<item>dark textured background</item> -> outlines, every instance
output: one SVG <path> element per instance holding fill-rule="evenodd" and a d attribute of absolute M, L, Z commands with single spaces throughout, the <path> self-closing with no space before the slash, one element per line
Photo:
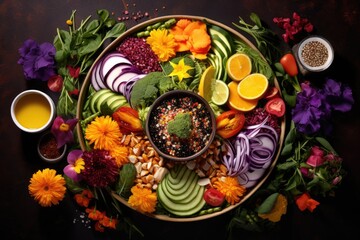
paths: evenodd
<path fill-rule="evenodd" d="M 233 22 L 237 23 L 240 16 L 247 21 L 251 12 L 255 12 L 278 34 L 283 33 L 272 21 L 273 17 L 290 17 L 295 10 L 300 16 L 309 18 L 316 28 L 317 33 L 327 38 L 335 48 L 335 60 L 329 72 L 332 77 L 348 84 L 352 87 L 356 103 L 351 112 L 334 116 L 335 128 L 330 140 L 339 154 L 344 158 L 344 166 L 348 173 L 335 198 L 329 198 L 323 201 L 314 213 L 300 212 L 294 207 L 290 207 L 278 230 L 270 233 L 251 233 L 238 230 L 231 235 L 235 239 L 320 239 L 348 238 L 358 235 L 359 197 L 359 139 L 360 134 L 359 117 L 360 86 L 359 37 L 360 32 L 359 9 L 359 1 L 355 0 L 304 1 L 252 0 L 183 0 L 179 1 L 139 0 L 129 2 L 129 13 L 148 12 L 151 17 L 175 14 L 180 14 L 204 16 L 218 21 L 232 27 Z M 16 63 L 19 57 L 18 49 L 26 39 L 31 38 L 40 43 L 46 41 L 52 42 L 58 28 L 66 28 L 65 23 L 73 10 L 77 9 L 77 20 L 83 19 L 89 15 L 96 16 L 96 10 L 103 8 L 113 12 L 114 16 L 121 17 L 124 10 L 123 1 L 115 0 L 79 1 L 31 0 L 27 1 L 1 0 L 0 5 L 0 96 L 1 100 L 0 117 L 0 134 L 1 138 L 0 151 L 0 229 L 1 239 L 126 239 L 126 236 L 95 233 L 80 221 L 80 214 L 69 197 L 58 206 L 50 208 L 42 208 L 29 196 L 27 188 L 30 178 L 35 171 L 47 167 L 55 167 L 42 162 L 36 154 L 35 146 L 38 136 L 21 132 L 13 123 L 10 116 L 10 106 L 13 99 L 18 93 L 28 88 L 42 88 L 34 83 L 28 83 L 24 80 L 21 67 Z M 130 211 L 128 215 L 143 231 L 147 239 L 226 239 L 226 227 L 231 215 L 227 214 L 206 221 L 187 223 L 172 223 L 155 220 Z M 135 25 L 136 21 L 127 21 L 128 26 Z M 144 17 L 141 21 L 149 19 Z"/>

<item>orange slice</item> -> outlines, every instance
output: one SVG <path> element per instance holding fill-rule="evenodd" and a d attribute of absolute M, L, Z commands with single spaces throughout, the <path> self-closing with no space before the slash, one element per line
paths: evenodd
<path fill-rule="evenodd" d="M 241 53 L 235 53 L 227 60 L 226 64 L 226 68 L 228 75 L 232 80 L 236 81 L 240 81 L 250 74 L 252 69 L 252 65 L 250 57 L 248 55 Z"/>
<path fill-rule="evenodd" d="M 240 83 L 236 81 L 232 81 L 228 84 L 229 90 L 229 94 L 228 105 L 230 108 L 245 112 L 253 110 L 257 105 L 258 101 L 256 100 L 247 100 L 241 97 L 240 96 L 237 91 L 238 86 L 239 84 Z"/>
<path fill-rule="evenodd" d="M 240 96 L 245 99 L 250 100 L 257 100 L 261 98 L 266 92 L 269 84 L 267 79 L 265 75 L 258 73 L 253 73 L 244 78 L 238 85 L 237 91 Z"/>
<path fill-rule="evenodd" d="M 215 86 L 216 81 L 215 76 L 215 69 L 213 66 L 209 66 L 203 73 L 200 80 L 198 89 L 199 91 L 199 95 L 209 102 L 211 100 L 213 91 Z"/>

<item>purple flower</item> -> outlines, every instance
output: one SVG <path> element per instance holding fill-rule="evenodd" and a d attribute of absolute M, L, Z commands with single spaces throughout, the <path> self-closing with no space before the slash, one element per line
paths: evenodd
<path fill-rule="evenodd" d="M 324 85 L 323 89 L 320 90 L 320 93 L 324 95 L 326 99 L 326 104 L 329 104 L 331 109 L 336 111 L 345 112 L 350 111 L 354 102 L 353 96 L 352 95 L 352 91 L 350 87 L 343 85 L 339 82 L 334 81 L 336 80 L 331 79 L 327 79 Z"/>
<path fill-rule="evenodd" d="M 83 151 L 79 150 L 73 150 L 68 154 L 67 159 L 68 164 L 64 169 L 64 174 L 70 178 L 75 181 L 79 181 L 82 179 L 81 172 L 85 167 L 85 163 L 83 157 L 82 159 Z"/>
<path fill-rule="evenodd" d="M 311 87 L 309 84 L 303 83 L 301 92 L 297 94 L 297 102 L 295 106 L 292 110 L 292 119 L 296 125 L 298 131 L 303 133 L 310 134 L 317 132 L 321 128 L 320 121 L 321 118 L 324 114 L 321 107 L 322 105 L 322 100 L 323 96 L 317 92 L 315 88 Z"/>
<path fill-rule="evenodd" d="M 58 147 L 59 148 L 67 143 L 72 143 L 74 139 L 73 130 L 76 125 L 78 121 L 78 119 L 71 119 L 64 121 L 63 117 L 57 116 L 55 119 L 51 128 L 51 131 L 54 135 L 56 139 Z"/>
<path fill-rule="evenodd" d="M 37 79 L 42 81 L 46 81 L 52 76 L 56 74 L 55 56 L 56 50 L 54 46 L 50 43 L 46 42 L 39 45 L 33 39 L 29 39 L 24 42 L 23 46 L 19 49 L 20 57 L 18 64 L 22 65 L 25 78 L 28 80 Z"/>
<path fill-rule="evenodd" d="M 345 112 L 351 110 L 352 105 L 354 102 L 351 89 L 350 88 L 339 83 L 332 79 L 327 79 L 322 89 L 318 89 L 311 86 L 310 83 L 303 83 L 301 92 L 297 94 L 296 103 L 295 107 L 292 110 L 292 119 L 298 131 L 305 134 L 315 134 L 321 130 L 326 134 L 330 134 L 332 129 L 331 120 L 331 116 L 333 111 Z"/>

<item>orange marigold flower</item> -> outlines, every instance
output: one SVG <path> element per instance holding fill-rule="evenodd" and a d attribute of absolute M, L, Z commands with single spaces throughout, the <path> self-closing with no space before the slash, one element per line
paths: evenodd
<path fill-rule="evenodd" d="M 104 213 L 100 211 L 95 209 L 96 208 L 88 208 L 84 211 L 86 211 L 87 214 L 88 212 L 88 217 L 93 220 L 98 221 L 102 219 L 105 215 Z"/>
<path fill-rule="evenodd" d="M 120 138 L 123 137 L 117 122 L 113 120 L 110 116 L 101 116 L 95 118 L 87 127 L 85 131 L 85 137 L 89 142 L 89 144 L 94 144 L 94 149 L 107 150 L 111 150 L 115 146 L 120 144 Z"/>
<path fill-rule="evenodd" d="M 117 145 L 112 149 L 110 150 L 110 154 L 115 160 L 118 167 L 120 167 L 125 164 L 129 162 L 128 155 L 129 155 L 129 151 L 127 147 L 119 145 Z"/>
<path fill-rule="evenodd" d="M 285 196 L 281 194 L 279 194 L 276 200 L 275 204 L 270 212 L 261 214 L 260 213 L 258 214 L 261 218 L 266 219 L 273 222 L 278 222 L 281 220 L 281 216 L 287 213 L 287 204 L 288 204 L 287 200 Z"/>
<path fill-rule="evenodd" d="M 56 175 L 56 170 L 47 168 L 41 171 L 40 170 L 33 174 L 29 184 L 28 189 L 30 194 L 41 206 L 45 207 L 49 207 L 53 205 L 57 205 L 65 196 L 66 190 L 65 183 L 66 185 L 65 179 L 60 174 Z"/>
<path fill-rule="evenodd" d="M 181 19 L 170 29 L 170 33 L 174 35 L 174 38 L 177 44 L 176 52 L 190 51 L 196 59 L 207 59 L 207 54 L 211 47 L 211 37 L 207 32 L 207 28 L 205 23 L 201 21 L 191 21 L 187 19 Z"/>
<path fill-rule="evenodd" d="M 225 177 L 220 179 L 214 183 L 214 188 L 215 188 L 225 195 L 225 197 L 226 201 L 233 205 L 239 202 L 245 191 L 246 190 L 244 186 L 240 185 L 236 177 Z"/>
<path fill-rule="evenodd" d="M 319 202 L 311 198 L 309 194 L 307 193 L 303 193 L 303 194 L 296 198 L 296 203 L 298 207 L 301 211 L 303 211 L 307 209 L 311 212 L 313 212 L 316 207 L 320 204 Z"/>
<path fill-rule="evenodd" d="M 155 207 L 157 202 L 157 198 L 156 193 L 151 191 L 151 190 L 146 188 L 142 188 L 136 185 L 131 188 L 132 195 L 130 197 L 128 201 L 128 202 L 131 206 L 137 210 L 144 213 L 151 213 L 155 211 Z"/>
<path fill-rule="evenodd" d="M 168 30 L 166 29 L 155 29 L 150 32 L 150 36 L 146 39 L 146 41 L 150 46 L 159 59 L 160 61 L 165 62 L 169 60 L 172 57 L 176 55 L 176 51 L 175 50 L 177 45 L 172 34 L 169 34 Z"/>

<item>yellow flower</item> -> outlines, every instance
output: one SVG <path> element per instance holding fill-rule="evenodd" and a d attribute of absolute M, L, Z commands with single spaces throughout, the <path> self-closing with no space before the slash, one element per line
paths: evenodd
<path fill-rule="evenodd" d="M 73 25 L 73 21 L 69 19 L 65 21 L 67 22 L 66 23 L 68 26 L 72 26 Z"/>
<path fill-rule="evenodd" d="M 123 137 L 117 122 L 113 120 L 110 116 L 101 116 L 95 118 L 95 120 L 90 123 L 87 127 L 85 131 L 85 138 L 89 141 L 90 145 L 94 143 L 94 149 L 107 150 L 111 150 L 115 146 L 120 144 L 120 138 Z"/>
<path fill-rule="evenodd" d="M 183 58 L 177 63 L 179 64 L 174 63 L 170 61 L 171 66 L 173 67 L 173 71 L 168 75 L 171 76 L 178 76 L 180 82 L 181 81 L 183 80 L 183 78 L 187 78 L 191 77 L 187 72 L 187 71 L 192 69 L 192 67 L 185 64 L 184 58 Z"/>
<path fill-rule="evenodd" d="M 142 188 L 136 185 L 131 188 L 132 195 L 129 197 L 128 204 L 137 210 L 144 213 L 151 213 L 155 211 L 155 207 L 157 202 L 157 198 L 156 193 L 151 191 L 151 190 L 146 188 Z"/>
<path fill-rule="evenodd" d="M 233 177 L 226 177 L 220 179 L 214 183 L 214 187 L 218 190 L 225 195 L 225 197 L 226 201 L 233 205 L 239 202 L 245 191 L 245 187 L 239 184 L 237 178 Z"/>
<path fill-rule="evenodd" d="M 56 175 L 56 170 L 47 168 L 42 171 L 40 169 L 38 172 L 34 173 L 30 181 L 28 188 L 30 195 L 37 201 L 38 201 L 41 206 L 45 207 L 49 207 L 53 205 L 57 205 L 65 196 L 66 190 L 65 184 L 66 184 L 65 180 L 60 174 Z"/>
<path fill-rule="evenodd" d="M 146 39 L 146 41 L 150 46 L 159 59 L 159 60 L 163 62 L 167 61 L 172 57 L 176 55 L 176 50 L 177 45 L 176 43 L 173 35 L 168 33 L 168 30 L 164 29 L 155 29 L 150 32 L 150 36 Z"/>
<path fill-rule="evenodd" d="M 110 150 L 110 155 L 114 158 L 115 158 L 116 163 L 118 167 L 120 167 L 126 163 L 130 162 L 129 161 L 128 157 L 129 151 L 127 147 L 119 145 L 116 146 Z"/>
<path fill-rule="evenodd" d="M 266 219 L 273 222 L 278 222 L 281 220 L 281 216 L 287 212 L 287 200 L 285 196 L 281 194 L 279 194 L 273 207 L 271 211 L 267 213 L 260 214 L 260 213 L 258 214 L 261 218 Z"/>

